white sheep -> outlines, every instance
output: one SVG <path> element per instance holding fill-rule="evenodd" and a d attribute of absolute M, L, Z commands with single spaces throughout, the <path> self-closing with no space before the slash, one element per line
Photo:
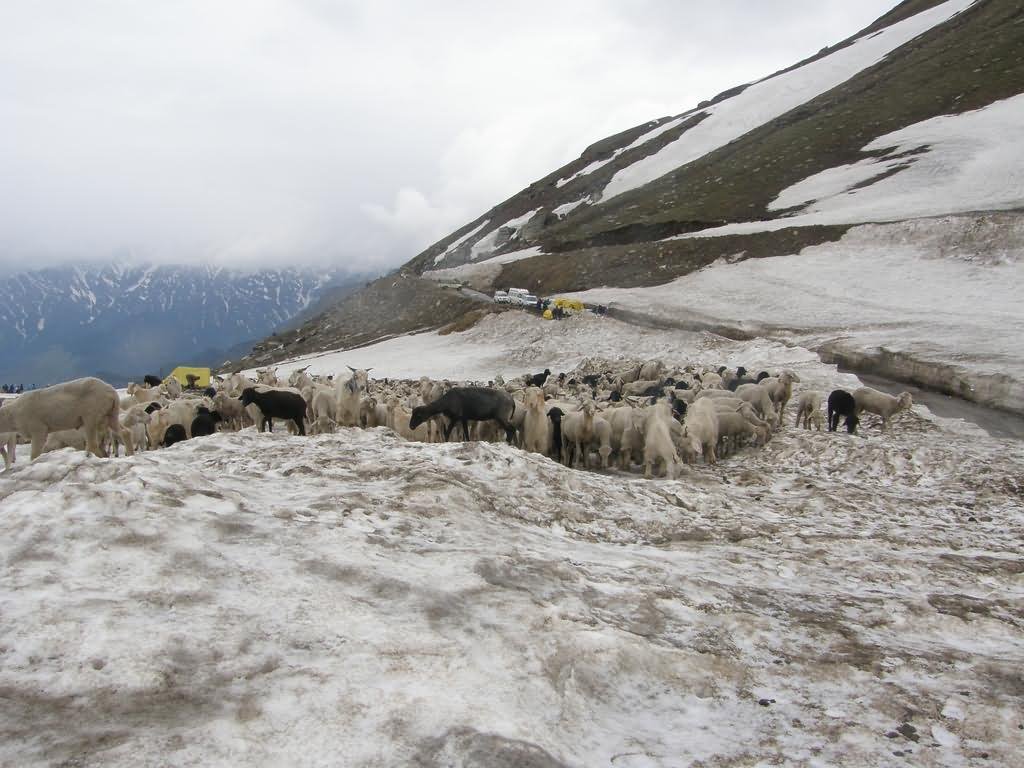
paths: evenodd
<path fill-rule="evenodd" d="M 724 455 L 739 447 L 739 440 L 745 437 L 751 437 L 755 445 L 760 444 L 767 440 L 768 432 L 767 426 L 763 427 L 758 427 L 739 412 L 717 410 L 716 415 L 720 442 L 723 448 Z"/>
<path fill-rule="evenodd" d="M 781 421 L 786 406 L 792 395 L 792 383 L 800 381 L 799 377 L 792 371 L 787 370 L 780 373 L 778 377 L 768 377 L 759 381 L 758 385 L 766 388 L 773 403 L 776 407 Z"/>
<path fill-rule="evenodd" d="M 586 457 L 585 453 L 593 437 L 593 427 L 595 407 L 593 402 L 587 401 L 576 411 L 564 415 L 562 421 L 562 463 L 568 466 L 571 458 L 574 465 L 578 467 L 581 462 L 585 463 Z"/>
<path fill-rule="evenodd" d="M 644 450 L 643 457 L 645 478 L 651 478 L 653 466 L 660 461 L 664 464 L 666 477 L 674 480 L 680 461 L 677 450 L 671 434 L 671 424 L 675 421 L 670 408 L 666 402 L 661 401 L 647 409 L 644 430 Z"/>
<path fill-rule="evenodd" d="M 882 420 L 881 431 L 885 431 L 890 419 L 899 412 L 909 409 L 913 404 L 911 393 L 905 391 L 895 397 L 871 388 L 863 387 L 854 391 L 853 395 L 856 406 L 856 416 L 866 411 L 880 416 Z"/>
<path fill-rule="evenodd" d="M 663 377 L 665 370 L 665 366 L 663 362 L 659 360 L 651 360 L 641 365 L 637 378 L 643 380 L 655 380 L 660 381 Z"/>
<path fill-rule="evenodd" d="M 14 432 L 31 439 L 31 460 L 41 455 L 48 434 L 59 430 L 84 428 L 87 450 L 97 456 L 102 457 L 101 439 L 104 427 L 114 430 L 119 430 L 120 401 L 115 389 L 99 379 L 87 377 L 24 393 L 0 409 L 0 433 Z"/>
<path fill-rule="evenodd" d="M 808 390 L 800 393 L 797 400 L 797 413 L 795 426 L 801 426 L 805 429 L 810 429 L 812 423 L 817 431 L 821 431 L 824 422 L 824 418 L 821 407 L 825 394 L 819 391 Z"/>
<path fill-rule="evenodd" d="M 525 393 L 525 401 L 523 405 L 522 447 L 527 451 L 546 455 L 550 442 L 550 423 L 547 415 L 543 390 L 536 387 L 529 387 Z M 516 411 L 520 411 L 518 405 Z"/>
<path fill-rule="evenodd" d="M 214 396 L 213 401 L 215 410 L 221 414 L 222 420 L 222 427 L 225 429 L 238 430 L 243 427 L 245 408 L 237 397 L 231 397 L 222 390 Z"/>
<path fill-rule="evenodd" d="M 182 394 L 182 388 L 180 382 L 172 376 L 166 379 L 162 384 L 162 388 L 170 399 L 178 399 Z"/>
<path fill-rule="evenodd" d="M 714 464 L 716 460 L 716 448 L 719 438 L 719 432 L 717 411 L 712 399 L 696 400 L 692 406 L 688 407 L 683 426 L 683 437 L 689 440 L 695 452 L 702 453 L 706 463 Z"/>
<path fill-rule="evenodd" d="M 612 428 L 611 439 L 612 448 L 618 451 L 621 469 L 628 471 L 631 467 L 633 454 L 641 455 L 644 445 L 644 429 L 645 415 L 643 411 L 624 404 L 624 406 L 607 410 L 605 416 Z"/>
<path fill-rule="evenodd" d="M 778 425 L 778 419 L 772 399 L 768 389 L 756 383 L 739 385 L 734 395 L 750 403 L 758 412 L 761 417 L 769 422 L 773 429 Z"/>

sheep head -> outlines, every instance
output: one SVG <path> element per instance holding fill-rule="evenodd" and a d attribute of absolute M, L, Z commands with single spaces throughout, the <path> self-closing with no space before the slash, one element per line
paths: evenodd
<path fill-rule="evenodd" d="M 899 410 L 907 410 L 913 405 L 912 395 L 908 392 L 904 391 L 897 398 Z"/>

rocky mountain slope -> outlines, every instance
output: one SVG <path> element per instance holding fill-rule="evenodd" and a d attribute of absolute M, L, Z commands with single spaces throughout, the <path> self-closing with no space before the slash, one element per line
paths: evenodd
<path fill-rule="evenodd" d="M 484 291 L 516 284 L 543 295 L 603 287 L 634 288 L 665 285 L 718 262 L 797 255 L 806 248 L 840 242 L 853 227 L 878 222 L 927 221 L 951 215 L 969 218 L 949 229 L 1018 232 L 1013 220 L 1024 208 L 1020 169 L 1024 164 L 1024 7 L 1007 0 L 906 0 L 863 31 L 786 70 L 726 92 L 679 115 L 659 118 L 589 146 L 576 161 L 556 170 L 414 257 L 402 270 L 403 281 L 389 277 L 371 287 L 374 311 L 363 315 L 352 310 L 371 295 L 355 296 L 283 341 L 279 356 L 358 343 L 424 327 L 423 312 L 407 312 L 409 279 L 458 280 Z M 728 329 L 730 317 L 696 317 L 702 296 L 690 296 L 687 306 L 657 321 Z M 881 372 L 931 386 L 919 365 L 904 358 Z M 984 260 L 999 251 L 1019 260 L 1020 239 L 995 237 L 984 245 Z M 876 366 L 886 355 L 867 355 L 856 345 L 831 345 L 846 352 L 838 362 Z M 435 327 L 470 309 L 469 302 L 452 300 L 436 305 Z M 995 403 L 1008 408 L 1020 398 L 1004 389 L 995 393 Z M 778 324 L 767 306 L 756 327 Z M 995 228 L 985 216 L 995 210 L 1003 217 Z M 955 394 L 971 394 L 971 385 L 957 386 Z M 911 240 L 928 227 L 909 230 Z M 872 341 L 884 348 L 884 336 Z"/>
<path fill-rule="evenodd" d="M 129 266 L 112 264 L 91 267 L 69 266 L 19 273 L 0 282 L 0 381 L 43 385 L 55 380 L 100 373 L 113 380 L 164 370 L 176 364 L 220 363 L 234 345 L 259 339 L 292 320 L 299 312 L 315 304 L 325 290 L 353 280 L 341 273 L 327 270 L 269 269 L 249 273 L 215 267 L 170 265 Z"/>

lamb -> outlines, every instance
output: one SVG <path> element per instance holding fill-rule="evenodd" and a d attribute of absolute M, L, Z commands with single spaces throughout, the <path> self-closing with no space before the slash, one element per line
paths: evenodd
<path fill-rule="evenodd" d="M 24 393 L 0 409 L 0 433 L 17 433 L 31 439 L 31 459 L 35 460 L 41 454 L 48 433 L 61 430 L 83 428 L 85 432 L 87 451 L 104 458 L 100 443 L 104 429 L 119 430 L 120 401 L 114 388 L 97 378 L 87 377 Z"/>
<path fill-rule="evenodd" d="M 797 402 L 797 413 L 795 426 L 801 426 L 805 429 L 810 429 L 812 422 L 817 430 L 821 432 L 823 420 L 821 409 L 823 393 L 809 390 L 800 393 Z"/>
<path fill-rule="evenodd" d="M 713 400 L 703 399 L 695 402 L 688 410 L 683 427 L 683 436 L 692 446 L 695 452 L 703 454 L 706 463 L 714 464 L 716 460 L 716 448 L 719 438 L 719 429 L 717 412 Z"/>
<path fill-rule="evenodd" d="M 550 443 L 548 415 L 545 410 L 545 401 L 543 392 L 539 387 L 535 386 L 526 390 L 523 412 L 522 438 L 522 446 L 526 451 L 545 454 Z"/>
<path fill-rule="evenodd" d="M 866 411 L 880 416 L 882 420 L 881 431 L 885 431 L 891 418 L 898 413 L 909 409 L 913 403 L 911 394 L 905 391 L 895 397 L 868 387 L 863 387 L 856 390 L 853 394 L 857 416 Z"/>
<path fill-rule="evenodd" d="M 42 452 L 47 453 L 66 448 L 71 448 L 75 450 L 86 450 L 86 440 L 84 432 L 80 429 L 74 429 L 60 430 L 49 433 L 44 444 Z"/>
<path fill-rule="evenodd" d="M 328 416 L 323 415 L 312 422 L 310 431 L 312 435 L 323 434 L 332 434 L 336 432 L 337 427 L 337 423 Z"/>
<path fill-rule="evenodd" d="M 645 478 L 651 478 L 653 466 L 660 460 L 665 466 L 665 476 L 669 479 L 674 479 L 680 463 L 680 459 L 671 435 L 671 425 L 674 421 L 668 403 L 660 402 L 647 410 L 644 428 L 644 474 Z"/>
<path fill-rule="evenodd" d="M 828 432 L 836 432 L 840 416 L 846 416 L 845 425 L 849 434 L 855 434 L 857 425 L 859 421 L 856 402 L 852 394 L 844 390 L 836 389 L 831 392 L 827 400 L 828 422 Z"/>
<path fill-rule="evenodd" d="M 338 402 L 333 390 L 321 388 L 315 388 L 312 395 L 311 404 L 309 411 L 312 420 L 317 421 L 323 418 L 327 418 L 336 423 L 339 421 L 338 416 Z"/>
<path fill-rule="evenodd" d="M 483 421 L 494 419 L 505 429 L 507 441 L 511 444 L 514 437 L 514 430 L 511 422 L 515 409 L 515 404 L 511 395 L 501 390 L 482 387 L 456 387 L 432 403 L 415 408 L 411 414 L 410 429 L 415 429 L 429 418 L 438 414 L 442 414 L 449 418 L 449 422 L 445 429 L 444 439 L 448 440 L 456 422 L 461 424 L 465 441 L 469 440 L 469 421 Z"/>
<path fill-rule="evenodd" d="M 429 440 L 429 431 L 426 423 L 412 424 L 415 411 L 411 412 L 402 407 L 396 397 L 392 397 L 388 402 L 387 426 L 406 440 L 424 442 Z"/>
<path fill-rule="evenodd" d="M 243 390 L 241 400 L 242 404 L 246 406 L 253 404 L 259 407 L 262 416 L 260 424 L 260 432 L 268 424 L 272 432 L 273 426 L 273 417 L 293 421 L 299 435 L 306 435 L 304 424 L 306 405 L 304 400 L 300 394 L 285 390 L 267 390 L 261 391 L 254 387 Z"/>
<path fill-rule="evenodd" d="M 130 456 L 147 442 L 146 433 L 146 427 L 150 422 L 152 418 L 147 406 L 137 405 L 120 414 L 120 429 L 110 433 L 114 456 L 118 456 L 119 445 L 124 444 L 126 455 Z"/>
<path fill-rule="evenodd" d="M 182 388 L 180 383 L 174 377 L 169 377 L 163 385 L 163 388 L 171 399 L 176 399 L 180 397 L 182 393 Z"/>

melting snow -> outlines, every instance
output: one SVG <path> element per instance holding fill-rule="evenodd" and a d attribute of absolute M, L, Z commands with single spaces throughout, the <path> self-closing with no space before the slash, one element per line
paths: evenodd
<path fill-rule="evenodd" d="M 383 428 L 306 438 L 248 432 L 202 438 L 130 459 L 99 460 L 65 449 L 0 475 L 0 656 L 0 764 L 400 765 L 665 766 L 751 763 L 892 766 L 894 750 L 912 750 L 918 763 L 959 765 L 985 751 L 993 765 L 1011 765 L 1020 753 L 1018 676 L 1024 657 L 1021 568 L 1023 450 L 1021 445 L 947 432 L 917 411 L 901 416 L 885 438 L 869 423 L 862 438 L 786 429 L 763 450 L 741 454 L 713 468 L 692 467 L 676 482 L 573 471 L 501 444 L 405 444 Z"/>

